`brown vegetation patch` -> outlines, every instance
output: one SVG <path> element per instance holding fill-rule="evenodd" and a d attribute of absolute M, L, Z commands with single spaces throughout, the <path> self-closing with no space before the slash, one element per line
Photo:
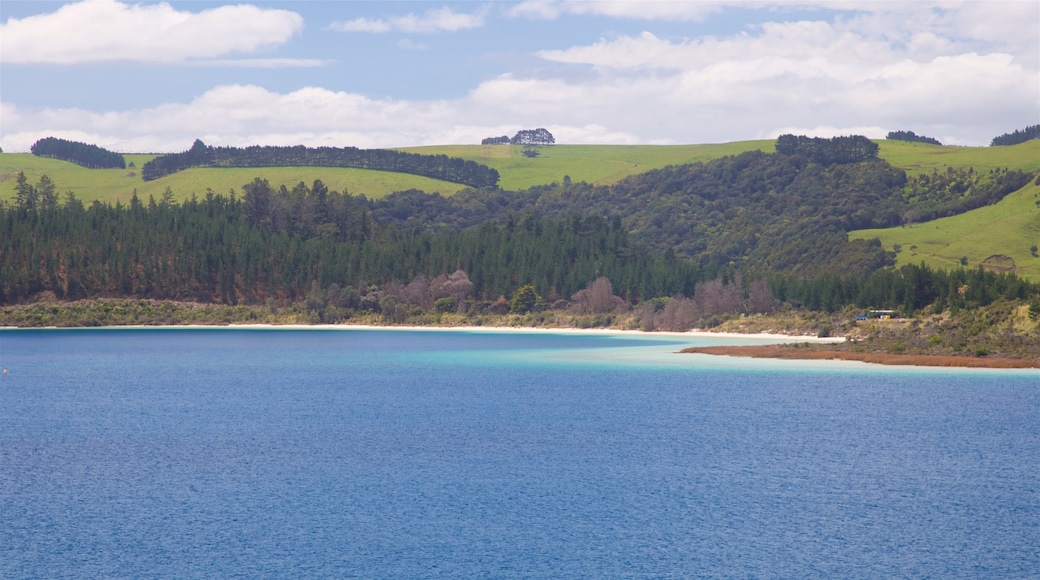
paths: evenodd
<path fill-rule="evenodd" d="M 761 358 L 809 360 L 851 360 L 877 364 L 945 367 L 1018 368 L 1040 368 L 1040 360 L 939 355 L 927 355 L 850 352 L 834 350 L 813 350 L 785 345 L 764 345 L 760 346 L 730 346 L 692 347 L 681 350 L 680 353 L 693 353 Z"/>
<path fill-rule="evenodd" d="M 1016 264 L 1013 258 L 1005 255 L 991 255 L 982 262 L 981 265 L 988 270 L 1000 273 L 1012 273 L 1016 272 Z"/>

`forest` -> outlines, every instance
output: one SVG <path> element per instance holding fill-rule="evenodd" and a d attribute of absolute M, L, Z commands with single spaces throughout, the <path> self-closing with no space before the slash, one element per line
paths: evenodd
<path fill-rule="evenodd" d="M 188 151 L 158 156 L 142 166 L 142 178 L 146 181 L 157 179 L 169 174 L 195 167 L 253 167 L 298 166 L 343 167 L 414 174 L 479 188 L 497 186 L 499 179 L 499 173 L 494 169 L 472 161 L 440 155 L 424 155 L 385 149 L 370 149 L 323 147 L 312 148 L 301 146 L 288 147 L 254 146 L 244 148 L 208 146 L 197 139 Z"/>
<path fill-rule="evenodd" d="M 996 202 L 1027 183 L 1031 175 L 1004 169 L 980 172 L 969 169 L 911 176 L 879 159 L 850 163 L 815 164 L 801 154 L 785 155 L 753 151 L 709 161 L 654 170 L 627 178 L 612 186 L 597 186 L 583 182 L 557 183 L 516 192 L 493 190 L 466 190 L 448 198 L 411 190 L 368 202 L 375 220 L 404 229 L 419 229 L 434 233 L 460 231 L 489 220 L 501 223 L 526 212 L 550 220 L 576 212 L 604 216 L 619 215 L 632 239 L 663 255 L 683 256 L 704 266 L 725 267 L 729 265 L 761 272 L 787 271 L 798 275 L 841 270 L 864 276 L 891 263 L 891 257 L 877 243 L 847 240 L 848 230 L 896 226 L 950 215 Z"/>

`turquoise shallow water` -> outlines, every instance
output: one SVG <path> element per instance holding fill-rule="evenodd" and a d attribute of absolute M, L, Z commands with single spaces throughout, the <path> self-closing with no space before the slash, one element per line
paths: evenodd
<path fill-rule="evenodd" d="M 652 337 L 339 330 L 0 330 L 0 364 L 10 372 L 0 380 L 0 577 L 481 577 L 842 576 L 1031 577 L 1040 564 L 1040 373 L 886 368 L 852 363 L 798 363 L 673 354 L 691 341 Z"/>

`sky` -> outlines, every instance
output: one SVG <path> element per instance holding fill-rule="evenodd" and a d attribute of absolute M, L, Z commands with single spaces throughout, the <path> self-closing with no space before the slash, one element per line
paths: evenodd
<path fill-rule="evenodd" d="M 994 136 L 1040 123 L 1040 1 L 639 1 L 539 0 L 474 2 L 306 1 L 64 2 L 4 0 L 0 4 L 0 147 L 6 152 L 27 151 L 36 140 L 49 136 L 90 143 L 123 153 L 184 151 L 198 138 L 210 145 L 294 145 L 374 148 L 479 143 L 484 137 L 512 135 L 520 129 L 547 128 L 560 144 L 694 144 L 773 138 L 785 133 L 825 136 L 860 134 L 882 139 L 889 130 L 908 130 L 953 145 L 987 145 Z"/>

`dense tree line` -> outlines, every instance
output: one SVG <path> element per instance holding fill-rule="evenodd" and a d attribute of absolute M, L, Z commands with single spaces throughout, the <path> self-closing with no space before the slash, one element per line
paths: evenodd
<path fill-rule="evenodd" d="M 954 313 L 961 309 L 969 309 L 988 305 L 999 299 L 1023 300 L 1040 294 L 1040 285 L 1030 283 L 1010 273 L 996 273 L 983 268 L 950 270 L 929 268 L 923 264 L 915 265 L 910 264 L 897 269 L 879 269 L 865 279 L 834 272 L 812 277 L 797 277 L 786 275 L 775 275 L 770 281 L 770 287 L 776 299 L 814 310 L 834 311 L 851 304 L 866 309 L 891 309 L 908 316 L 929 306 L 937 313 L 949 310 Z"/>
<path fill-rule="evenodd" d="M 894 140 L 929 144 L 942 146 L 942 144 L 939 140 L 929 137 L 916 135 L 913 131 L 891 131 L 886 136 L 886 140 Z"/>
<path fill-rule="evenodd" d="M 0 208 L 0 303 L 23 302 L 45 291 L 63 299 L 111 296 L 188 300 L 229 304 L 303 300 L 315 282 L 323 289 L 333 284 L 365 291 L 395 283 L 407 283 L 421 275 L 431 280 L 460 270 L 468 274 L 474 299 L 493 300 L 529 283 L 549 299 L 567 298 L 601 275 L 609 277 L 625 300 L 692 292 L 696 283 L 718 274 L 689 262 L 659 257 L 631 242 L 617 220 L 574 215 L 565 219 L 543 220 L 527 215 L 506 224 L 487 223 L 461 232 L 439 235 L 375 226 L 361 203 L 345 195 L 325 191 L 318 181 L 314 187 L 256 194 L 266 184 L 255 179 L 244 198 L 212 194 L 177 205 L 168 197 L 143 203 L 135 196 L 128 205 L 82 204 L 70 194 L 64 204 L 48 208 L 10 207 Z M 257 195 L 266 196 L 272 207 L 260 212 Z"/>
<path fill-rule="evenodd" d="M 993 146 L 1004 146 L 1013 145 L 1040 138 L 1040 124 L 1027 127 L 1021 130 L 1016 130 L 1010 133 L 1006 133 L 993 138 L 990 145 Z"/>
<path fill-rule="evenodd" d="M 344 167 L 414 174 L 479 188 L 496 186 L 500 177 L 497 170 L 472 161 L 440 155 L 424 155 L 387 149 L 364 150 L 353 147 L 338 148 L 330 147 L 307 148 L 301 145 L 292 147 L 254 146 L 244 148 L 207 146 L 200 140 L 196 140 L 190 150 L 181 153 L 158 156 L 142 166 L 142 177 L 146 182 L 193 167 L 253 167 L 298 166 Z"/>
<path fill-rule="evenodd" d="M 775 147 L 776 152 L 781 155 L 805 157 L 809 162 L 825 165 L 848 163 L 854 163 L 876 159 L 879 147 L 876 143 L 863 136 L 842 136 L 831 138 L 815 138 L 786 134 L 778 137 Z"/>
<path fill-rule="evenodd" d="M 115 168 L 126 169 L 126 164 L 122 155 L 102 148 L 95 145 L 61 139 L 53 137 L 46 137 L 35 142 L 30 149 L 31 153 L 37 156 L 57 159 L 74 163 L 84 167 L 94 169 Z"/>

